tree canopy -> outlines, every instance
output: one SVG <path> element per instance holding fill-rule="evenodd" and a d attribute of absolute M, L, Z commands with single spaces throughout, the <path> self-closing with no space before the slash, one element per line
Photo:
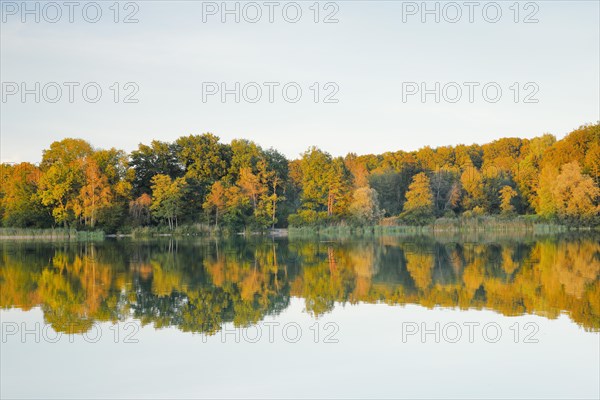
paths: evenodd
<path fill-rule="evenodd" d="M 39 166 L 28 163 L 2 164 L 0 192 L 0 219 L 6 227 L 46 227 L 59 226 L 117 231 L 145 225 L 164 225 L 172 229 L 181 224 L 202 224 L 235 230 L 312 225 L 347 224 L 379 224 L 383 218 L 394 218 L 402 224 L 426 224 L 435 218 L 495 214 L 510 216 L 533 214 L 541 218 L 571 224 L 599 225 L 600 221 L 599 201 L 600 167 L 600 124 L 582 126 L 560 140 L 549 134 L 531 139 L 503 138 L 487 144 L 459 145 L 362 155 L 351 153 L 343 157 L 336 157 L 316 147 L 311 147 L 296 160 L 288 160 L 276 150 L 263 148 L 250 140 L 239 139 L 224 144 L 212 133 L 183 136 L 173 142 L 152 141 L 149 145 L 141 144 L 129 154 L 119 149 L 96 149 L 84 140 L 69 138 L 54 142 L 43 153 Z"/>

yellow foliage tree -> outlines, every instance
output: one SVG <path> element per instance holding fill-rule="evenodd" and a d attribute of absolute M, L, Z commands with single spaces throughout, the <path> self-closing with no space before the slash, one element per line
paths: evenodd
<path fill-rule="evenodd" d="M 517 196 L 517 192 L 510 186 L 506 185 L 500 191 L 500 197 L 501 201 L 500 208 L 503 214 L 510 215 L 514 213 L 515 209 L 512 203 L 512 199 Z"/>
<path fill-rule="evenodd" d="M 577 162 L 572 162 L 562 166 L 560 175 L 559 175 L 553 188 L 553 194 L 559 216 L 565 219 L 586 221 L 596 216 L 600 213 L 600 207 L 598 204 L 598 198 L 600 195 L 600 190 L 591 177 L 582 174 L 580 166 Z"/>
<path fill-rule="evenodd" d="M 101 208 L 109 206 L 111 203 L 113 195 L 106 176 L 101 173 L 96 162 L 90 158 L 86 160 L 84 168 L 85 183 L 80 191 L 78 208 L 76 206 L 76 213 L 83 218 L 85 224 L 93 228 L 96 224 L 98 212 Z"/>
<path fill-rule="evenodd" d="M 536 192 L 537 192 L 536 205 L 535 203 L 536 212 L 541 216 L 545 218 L 550 218 L 555 216 L 557 212 L 556 202 L 554 198 L 553 187 L 558 175 L 558 170 L 554 166 L 548 165 L 543 168 L 541 172 Z"/>
<path fill-rule="evenodd" d="M 460 178 L 462 186 L 467 195 L 463 197 L 463 205 L 466 210 L 471 210 L 478 206 L 482 206 L 484 201 L 483 180 L 483 176 L 479 170 L 475 167 L 470 166 L 465 169 Z"/>
<path fill-rule="evenodd" d="M 406 194 L 406 199 L 401 216 L 404 219 L 410 222 L 419 223 L 427 223 L 433 216 L 433 196 L 431 192 L 429 179 L 425 173 L 419 173 L 414 176 Z"/>
<path fill-rule="evenodd" d="M 213 210 L 215 211 L 215 226 L 218 226 L 219 217 L 224 211 L 226 207 L 226 190 L 221 181 L 217 181 L 212 185 L 211 190 L 206 199 L 202 207 L 209 212 Z"/>

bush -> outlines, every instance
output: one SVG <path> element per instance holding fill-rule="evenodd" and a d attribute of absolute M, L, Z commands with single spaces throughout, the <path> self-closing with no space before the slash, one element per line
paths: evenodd
<path fill-rule="evenodd" d="M 316 227 L 337 221 L 335 217 L 329 217 L 325 211 L 318 212 L 314 210 L 309 210 L 305 209 L 303 210 L 299 210 L 297 214 L 290 214 L 288 221 L 290 226 L 307 226 Z"/>

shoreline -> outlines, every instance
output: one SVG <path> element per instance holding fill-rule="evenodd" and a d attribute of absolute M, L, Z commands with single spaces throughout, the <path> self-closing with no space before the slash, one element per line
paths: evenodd
<path fill-rule="evenodd" d="M 470 234 L 482 235 L 489 234 L 529 235 L 592 232 L 600 232 L 600 226 L 581 226 L 525 221 L 521 218 L 501 220 L 491 217 L 485 217 L 478 220 L 472 221 L 441 219 L 432 224 L 423 226 L 409 225 L 386 225 L 382 224 L 365 226 L 334 225 L 328 226 L 302 226 L 270 229 L 263 231 L 245 231 L 226 234 L 219 230 L 209 231 L 195 231 L 186 226 L 182 226 L 180 231 L 165 232 L 162 227 L 146 227 L 144 232 L 113 233 L 107 234 L 101 231 L 84 231 L 68 230 L 63 228 L 49 229 L 0 228 L 0 240 L 48 240 L 81 241 L 128 238 L 133 239 L 142 239 L 168 237 L 203 237 L 228 238 L 239 236 L 246 238 L 261 236 L 276 238 L 283 238 L 309 236 L 327 236 L 332 237 L 397 235 L 402 236 L 418 235 L 435 236 Z"/>

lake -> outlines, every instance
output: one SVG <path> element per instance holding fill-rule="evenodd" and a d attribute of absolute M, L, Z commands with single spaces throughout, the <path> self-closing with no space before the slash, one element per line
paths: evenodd
<path fill-rule="evenodd" d="M 585 234 L 553 236 L 394 236 L 331 238 L 167 239 L 154 240 L 112 239 L 96 242 L 0 241 L 1 383 L 1 398 L 250 397 L 304 398 L 309 397 L 444 398 L 599 398 L 600 390 L 600 243 L 597 235 Z"/>

